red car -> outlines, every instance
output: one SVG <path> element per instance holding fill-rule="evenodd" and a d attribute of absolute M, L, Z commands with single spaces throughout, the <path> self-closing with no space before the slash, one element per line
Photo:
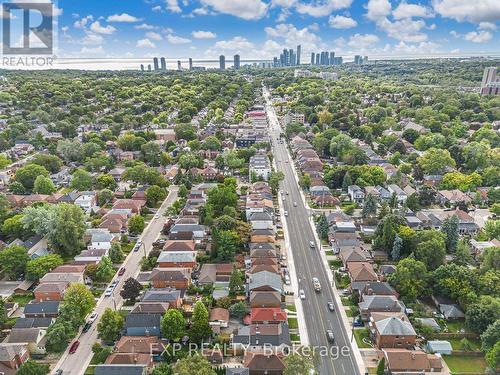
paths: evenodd
<path fill-rule="evenodd" d="M 118 276 L 121 276 L 125 273 L 126 269 L 122 267 L 122 269 L 121 267 L 118 273 Z"/>
<path fill-rule="evenodd" d="M 74 342 L 71 346 L 69 352 L 69 354 L 74 354 L 77 350 L 79 346 L 79 344 L 80 344 L 78 340 Z"/>

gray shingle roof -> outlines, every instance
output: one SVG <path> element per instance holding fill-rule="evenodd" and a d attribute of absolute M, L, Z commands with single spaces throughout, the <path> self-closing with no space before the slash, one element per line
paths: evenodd
<path fill-rule="evenodd" d="M 145 370 L 145 365 L 114 365 L 102 364 L 96 366 L 94 374 L 97 375 L 140 375 L 144 374 Z"/>
<path fill-rule="evenodd" d="M 250 283 L 249 284 L 249 290 L 256 289 L 263 286 L 269 286 L 276 291 L 281 293 L 282 289 L 282 283 L 280 275 L 267 271 L 263 271 L 252 274 Z"/>
<path fill-rule="evenodd" d="M 378 332 L 382 335 L 391 335 L 408 336 L 412 336 L 416 335 L 416 333 L 412 326 L 410 322 L 402 320 L 396 317 L 390 317 L 385 319 L 375 322 Z"/>

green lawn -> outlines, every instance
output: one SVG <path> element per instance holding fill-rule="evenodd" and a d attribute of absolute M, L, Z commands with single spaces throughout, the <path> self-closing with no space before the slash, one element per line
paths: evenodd
<path fill-rule="evenodd" d="M 15 302 L 19 304 L 19 306 L 24 306 L 31 301 L 34 297 L 32 294 L 28 294 L 26 295 L 14 295 L 10 297 L 9 297 L 8 301 L 11 302 Z"/>
<path fill-rule="evenodd" d="M 328 250 L 324 252 L 326 253 L 325 254 L 328 256 L 333 256 L 334 254 L 332 250 Z"/>
<path fill-rule="evenodd" d="M 470 332 L 465 326 L 464 322 L 462 321 L 447 321 L 446 324 L 450 333 L 459 333 L 463 330 L 466 332 Z"/>
<path fill-rule="evenodd" d="M 298 327 L 298 322 L 297 318 L 288 318 L 288 324 L 290 329 L 297 329 Z"/>
<path fill-rule="evenodd" d="M 453 350 L 462 350 L 461 347 L 461 339 L 457 339 L 446 339 L 446 341 L 449 341 L 452 346 Z M 480 344 L 479 340 L 472 339 L 468 339 L 469 342 L 472 349 L 473 350 L 480 350 L 480 348 L 481 344 Z"/>
<path fill-rule="evenodd" d="M 291 335 L 290 333 L 290 339 L 292 342 L 295 341 L 300 342 L 300 336 L 297 334 L 292 333 Z"/>
<path fill-rule="evenodd" d="M 484 373 L 486 366 L 484 357 L 467 356 L 459 355 L 443 355 L 443 358 L 450 369 L 451 373 L 454 375 L 470 373 Z"/>
<path fill-rule="evenodd" d="M 369 331 L 366 327 L 361 329 L 355 329 L 354 332 L 354 336 L 356 340 L 357 344 L 359 348 L 371 348 L 371 346 L 367 344 L 362 340 L 365 339 L 369 340 Z"/>
<path fill-rule="evenodd" d="M 342 265 L 342 261 L 338 259 L 334 259 L 336 260 L 329 260 L 328 262 L 331 268 L 336 269 L 340 268 Z"/>
<path fill-rule="evenodd" d="M 350 298 L 348 297 L 341 297 L 342 304 L 345 306 L 355 306 L 352 302 Z"/>
<path fill-rule="evenodd" d="M 135 241 L 131 241 L 130 243 L 124 244 L 123 243 L 121 244 L 122 250 L 125 254 L 131 253 L 130 252 L 133 248 L 135 244 Z"/>
<path fill-rule="evenodd" d="M 289 305 L 286 305 L 286 309 L 292 312 L 296 312 L 296 306 L 293 304 Z"/>

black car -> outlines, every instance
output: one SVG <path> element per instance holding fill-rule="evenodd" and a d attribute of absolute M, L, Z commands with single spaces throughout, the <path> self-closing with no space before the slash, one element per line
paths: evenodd
<path fill-rule="evenodd" d="M 84 326 L 82 330 L 83 334 L 84 333 L 88 332 L 92 325 L 90 322 L 87 322 Z"/>
<path fill-rule="evenodd" d="M 63 370 L 62 369 L 58 369 L 57 371 L 56 369 L 55 375 L 59 375 L 63 374 Z"/>
<path fill-rule="evenodd" d="M 332 330 L 329 329 L 327 330 L 326 331 L 327 338 L 329 342 L 334 343 L 335 341 L 334 335 L 332 331 Z"/>

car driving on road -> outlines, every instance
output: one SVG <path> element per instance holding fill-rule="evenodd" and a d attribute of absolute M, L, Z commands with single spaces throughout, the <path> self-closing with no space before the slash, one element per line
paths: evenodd
<path fill-rule="evenodd" d="M 303 289 L 302 289 L 300 290 L 299 291 L 299 297 L 301 300 L 305 300 L 306 296 L 305 298 L 305 293 Z"/>
<path fill-rule="evenodd" d="M 326 331 L 327 338 L 329 342 L 334 343 L 335 341 L 334 335 L 332 330 L 329 329 L 327 330 Z"/>
<path fill-rule="evenodd" d="M 321 285 L 318 278 L 314 277 L 313 277 L 312 281 L 314 289 L 316 292 L 320 292 L 321 290 Z"/>
<path fill-rule="evenodd" d="M 334 303 L 330 301 L 329 301 L 327 304 L 328 309 L 333 312 L 334 310 L 335 312 Z"/>
<path fill-rule="evenodd" d="M 315 244 L 314 241 L 309 241 L 309 244 L 310 248 L 315 248 Z"/>

